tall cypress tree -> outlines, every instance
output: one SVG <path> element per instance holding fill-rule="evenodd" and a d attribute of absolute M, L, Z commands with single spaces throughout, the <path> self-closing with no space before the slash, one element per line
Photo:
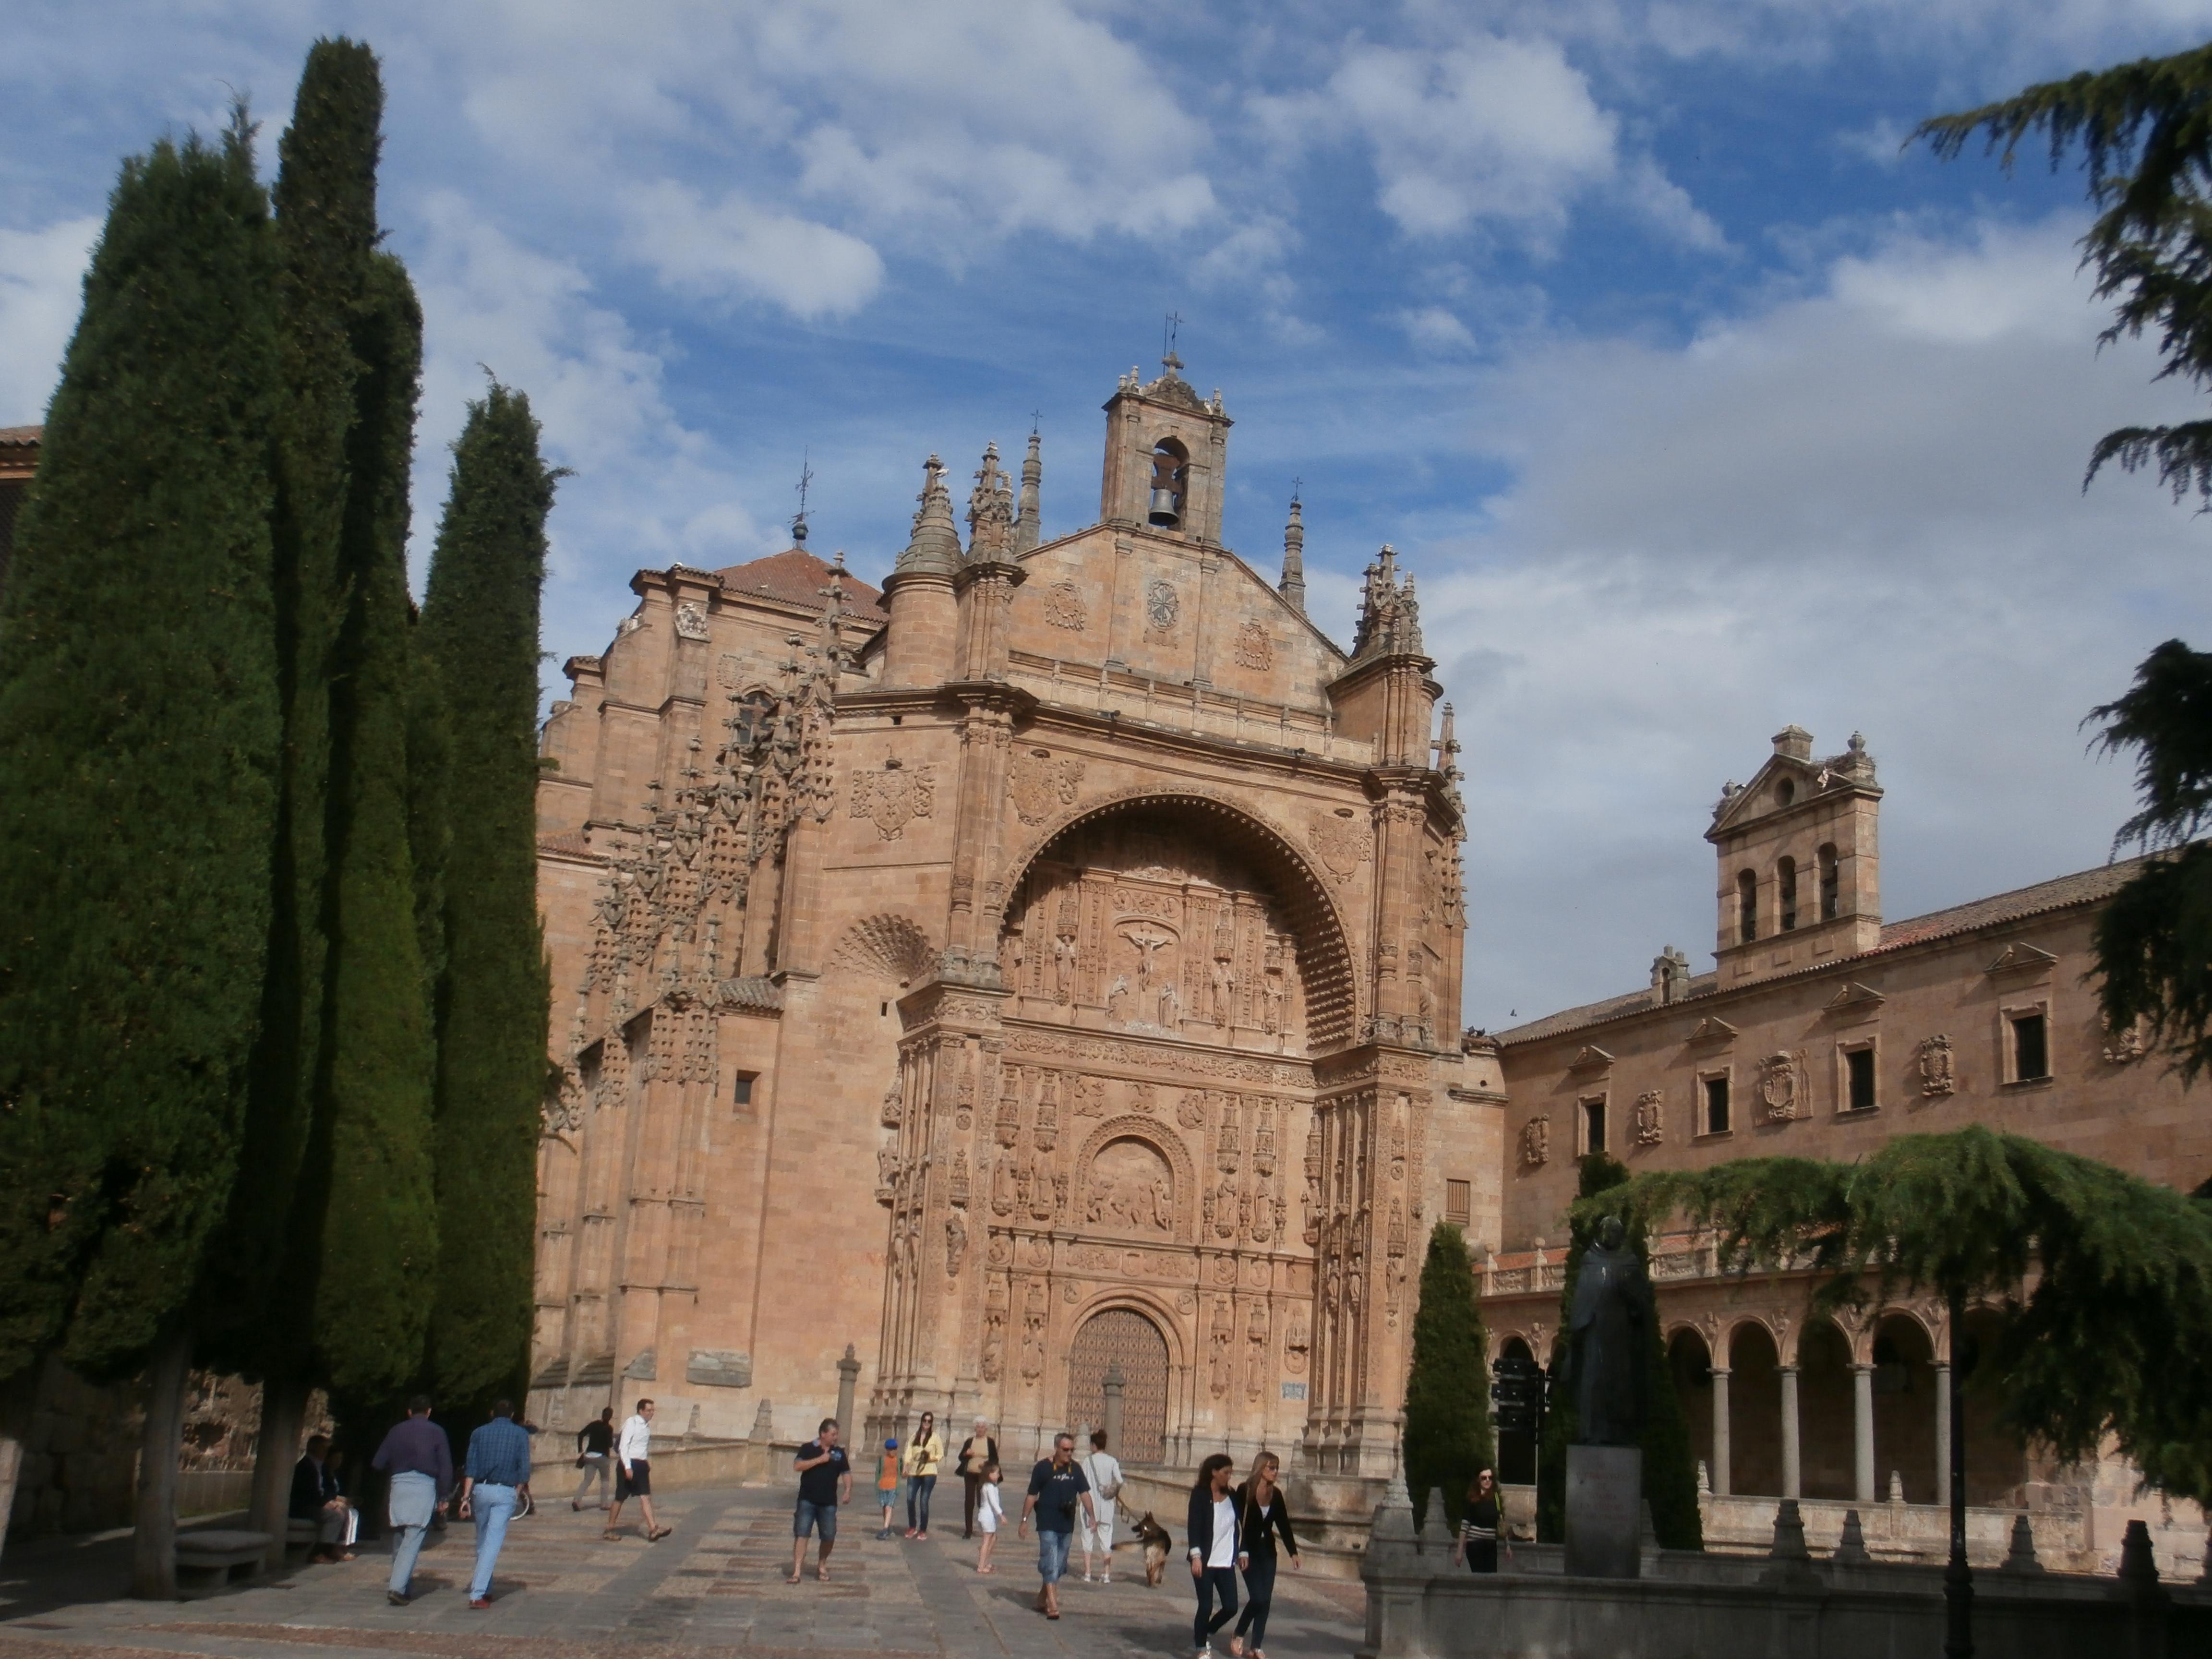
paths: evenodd
<path fill-rule="evenodd" d="M 542 462 L 527 397 L 495 383 L 471 411 L 455 453 L 449 496 L 431 565 L 422 626 L 450 725 L 449 848 L 444 873 L 444 969 L 439 984 L 436 1135 L 441 1242 L 430 1358 L 436 1388 L 455 1401 L 514 1386 L 527 1363 L 532 1312 L 533 1231 L 482 1222 L 534 1215 L 536 1158 L 546 1074 L 550 985 L 536 901 L 536 720 L 538 704 L 539 610 L 545 559 L 545 524 L 558 474 Z"/>
<path fill-rule="evenodd" d="M 0 629 L 0 1374 L 15 1372 L 52 1346 L 96 1376 L 152 1366 L 138 1546 L 141 1592 L 171 1589 L 176 1435 L 190 1339 L 183 1308 L 232 1189 L 267 937 L 282 718 L 274 638 L 268 447 L 276 371 L 267 212 L 242 112 L 220 144 L 163 143 L 124 167 L 47 422 L 42 468 L 21 520 Z"/>
<path fill-rule="evenodd" d="M 1486 1333 L 1477 1304 L 1473 1273 L 1464 1237 L 1458 1226 L 1441 1222 L 1433 1227 L 1422 1270 L 1405 1406 L 1404 1467 L 1418 1516 L 1427 1491 L 1441 1487 L 1444 1512 L 1440 1522 L 1455 1530 L 1465 1510 L 1467 1489 L 1480 1469 L 1492 1466 L 1493 1443 L 1488 1411 L 1489 1383 Z"/>
<path fill-rule="evenodd" d="M 1702 1549 L 1702 1516 L 1697 1503 L 1695 1466 L 1686 1416 L 1671 1380 L 1664 1340 L 1655 1320 L 1648 1334 L 1646 1412 L 1643 1437 L 1643 1498 L 1650 1504 L 1656 1537 L 1663 1548 Z M 1539 1451 L 1539 1537 L 1547 1542 L 1564 1540 L 1566 1451 L 1578 1429 L 1571 1389 L 1555 1385 L 1550 1391 L 1548 1410 Z M 1571 1328 L 1570 1316 L 1582 1260 L 1595 1241 L 1601 1216 L 1580 1205 L 1571 1214 L 1571 1242 L 1560 1306 L 1561 1352 Z M 1579 1160 L 1578 1198 L 1589 1200 L 1631 1181 L 1627 1168 L 1608 1154 L 1598 1152 Z M 1642 1208 L 1624 1208 L 1628 1245 L 1650 1271 L 1649 1232 Z"/>

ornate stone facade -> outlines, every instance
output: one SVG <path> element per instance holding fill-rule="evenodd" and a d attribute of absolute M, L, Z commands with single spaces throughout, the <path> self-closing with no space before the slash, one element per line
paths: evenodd
<path fill-rule="evenodd" d="M 1037 532 L 1041 459 L 1033 437 L 1018 498 L 993 450 L 975 476 L 963 546 L 940 464 L 927 465 L 912 538 L 881 595 L 801 548 L 732 568 L 639 573 L 640 605 L 603 657 L 571 659 L 574 690 L 546 727 L 540 871 L 558 1006 L 543 1162 L 537 1420 L 568 1424 L 652 1376 L 665 1419 L 738 1435 L 765 1412 L 787 1437 L 829 1410 L 845 1344 L 861 1358 L 868 1441 L 931 1407 L 945 1424 L 988 1414 L 1016 1450 L 1092 1410 L 1104 1364 L 1122 1364 L 1132 1453 L 1179 1463 L 1215 1448 L 1292 1447 L 1312 1474 L 1381 1479 L 1392 1468 L 1419 1249 L 1443 1201 L 1437 1157 L 1504 1164 L 1495 1055 L 1462 1053 L 1457 1016 L 1463 930 L 1457 752 L 1422 645 L 1414 586 L 1387 548 L 1371 568 L 1349 653 L 1304 617 L 1295 525 L 1283 589 L 1265 583 L 1218 539 L 1229 416 L 1168 363 L 1157 380 L 1126 377 L 1109 404 L 1101 521 L 1048 543 Z M 1481 1184 L 1477 1228 L 1497 1226 L 1495 1179 Z"/>

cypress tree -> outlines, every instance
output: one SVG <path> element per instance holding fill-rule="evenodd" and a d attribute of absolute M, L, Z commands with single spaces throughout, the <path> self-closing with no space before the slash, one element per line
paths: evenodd
<path fill-rule="evenodd" d="M 1466 1508 L 1466 1493 L 1476 1473 L 1493 1463 L 1486 1333 L 1475 1298 L 1474 1281 L 1465 1240 L 1459 1227 L 1442 1221 L 1433 1227 L 1422 1270 L 1405 1406 L 1402 1459 L 1418 1517 L 1425 1494 L 1434 1486 L 1443 1490 L 1443 1522 L 1455 1532 Z"/>
<path fill-rule="evenodd" d="M 431 563 L 422 627 L 444 703 L 450 744 L 442 971 L 439 987 L 436 1118 L 438 1203 L 442 1223 L 430 1359 L 436 1389 L 455 1403 L 525 1383 L 532 1325 L 534 1231 L 516 1222 L 535 1213 L 536 1158 L 546 1074 L 550 986 L 536 898 L 536 811 L 540 597 L 545 562 L 545 523 L 558 474 L 543 463 L 527 398 L 495 383 L 471 410 L 455 451 L 449 498 Z"/>
<path fill-rule="evenodd" d="M 1662 1548 L 1702 1549 L 1702 1520 L 1697 1500 L 1695 1468 L 1686 1416 L 1672 1383 L 1662 1335 L 1655 1320 L 1649 1332 L 1645 1424 L 1641 1442 L 1643 1498 L 1650 1504 L 1656 1537 Z M 1570 1214 L 1571 1241 L 1560 1306 L 1561 1353 L 1571 1329 L 1570 1316 L 1581 1263 L 1606 1213 L 1620 1213 L 1626 1226 L 1627 1243 L 1649 1273 L 1650 1249 L 1645 1211 L 1641 1206 L 1595 1202 L 1632 1180 L 1626 1167 L 1607 1153 L 1596 1152 L 1579 1160 L 1578 1202 Z M 1564 1540 L 1567 1450 L 1579 1428 L 1569 1388 L 1553 1387 L 1539 1453 L 1539 1538 L 1546 1541 Z"/>
<path fill-rule="evenodd" d="M 121 1376 L 152 1362 L 137 1550 L 141 1593 L 172 1589 L 176 1433 L 191 1338 L 184 1307 L 232 1189 L 268 931 L 281 719 L 274 636 L 268 447 L 276 372 L 267 213 L 242 110 L 221 143 L 163 143 L 124 166 L 47 422 L 44 462 L 22 517 L 0 627 L 0 1374 L 16 1372 L 51 1346 L 93 1375 Z"/>

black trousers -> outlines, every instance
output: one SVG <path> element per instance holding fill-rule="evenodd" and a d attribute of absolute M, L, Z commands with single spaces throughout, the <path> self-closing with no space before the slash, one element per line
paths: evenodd
<path fill-rule="evenodd" d="M 1273 1592 L 1279 1567 L 1279 1556 L 1273 1547 L 1251 1552 L 1243 1576 L 1248 1601 L 1234 1631 L 1237 1636 L 1249 1636 L 1249 1646 L 1263 1648 Z"/>
<path fill-rule="evenodd" d="M 979 1473 L 962 1476 L 963 1486 L 963 1538 L 973 1538 L 975 1516 L 981 1501 L 980 1496 L 984 1482 L 983 1478 Z"/>
<path fill-rule="evenodd" d="M 1194 1624 L 1194 1648 L 1204 1648 L 1208 1644 L 1211 1636 L 1237 1613 L 1237 1571 L 1231 1567 L 1204 1569 L 1196 1581 L 1197 1608 Z M 1217 1595 L 1219 1601 L 1219 1611 L 1212 1611 Z"/>

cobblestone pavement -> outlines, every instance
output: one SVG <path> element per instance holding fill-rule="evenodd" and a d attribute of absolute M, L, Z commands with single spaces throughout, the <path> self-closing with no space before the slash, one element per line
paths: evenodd
<path fill-rule="evenodd" d="M 304 1568 L 257 1586 L 176 1605 L 112 1599 L 127 1570 L 127 1538 L 100 1554 L 71 1556 L 52 1546 L 10 1553 L 0 1581 L 0 1659 L 151 1659 L 155 1656 L 222 1656 L 224 1659 L 381 1659 L 413 1655 L 455 1659 L 591 1659 L 648 1648 L 672 1659 L 761 1658 L 863 1652 L 898 1659 L 911 1656 L 1066 1655 L 1088 1659 L 1188 1656 L 1194 1593 L 1175 1562 L 1159 1589 L 1146 1587 L 1131 1544 L 1118 1549 L 1112 1585 L 1063 1583 L 1061 1620 L 1047 1621 L 1035 1611 L 1035 1544 L 1004 1535 L 992 1577 L 974 1572 L 975 1544 L 940 1531 L 925 1543 L 875 1540 L 873 1508 L 848 1508 L 827 1584 L 809 1577 L 795 1588 L 783 1583 L 791 1550 L 789 1493 L 763 1489 L 670 1494 L 656 1506 L 674 1535 L 648 1546 L 633 1522 L 620 1542 L 601 1540 L 601 1516 L 557 1503 L 511 1528 L 487 1612 L 466 1606 L 473 1530 L 458 1525 L 423 1551 L 411 1605 L 398 1608 L 384 1599 L 388 1563 L 380 1545 L 366 1545 L 355 1562 Z M 1270 1659 L 1349 1655 L 1364 1620 L 1359 1586 L 1285 1573 L 1279 1580 L 1267 1649 Z"/>

